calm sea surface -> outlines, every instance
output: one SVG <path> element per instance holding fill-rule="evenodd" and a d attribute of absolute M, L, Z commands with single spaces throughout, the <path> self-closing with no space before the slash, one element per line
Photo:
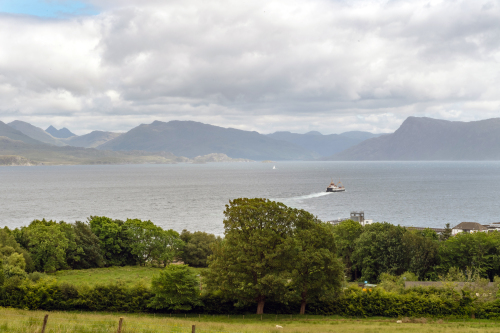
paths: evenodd
<path fill-rule="evenodd" d="M 43 218 L 68 221 L 85 220 L 92 215 L 102 215 L 120 219 L 133 218 L 148 219 L 165 228 L 197 230 L 223 234 L 223 210 L 230 199 L 241 197 L 262 197 L 280 201 L 290 206 L 307 210 L 324 220 L 348 217 L 351 210 L 364 210 L 366 218 L 409 226 L 443 227 L 447 222 L 453 226 L 465 220 L 483 223 L 500 222 L 500 162 L 279 162 L 272 164 L 256 163 L 218 163 L 199 165 L 186 164 L 168 165 L 74 166 L 0 167 L 0 222 L 2 226 L 17 227 L 28 224 L 31 220 Z M 347 190 L 343 193 L 328 193 L 324 192 L 332 177 L 343 182 Z"/>

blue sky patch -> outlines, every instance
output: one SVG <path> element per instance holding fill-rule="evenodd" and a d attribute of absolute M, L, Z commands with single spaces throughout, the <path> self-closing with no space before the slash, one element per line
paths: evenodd
<path fill-rule="evenodd" d="M 27 15 L 48 18 L 63 18 L 71 16 L 92 15 L 99 14 L 96 8 L 82 1 L 74 0 L 0 0 L 0 13 L 5 13 Z"/>

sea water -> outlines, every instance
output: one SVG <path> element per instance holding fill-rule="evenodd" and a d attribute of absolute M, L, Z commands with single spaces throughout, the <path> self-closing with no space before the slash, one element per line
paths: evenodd
<path fill-rule="evenodd" d="M 84 221 L 90 216 L 106 216 L 117 219 L 136 218 L 153 221 L 157 225 L 179 231 L 186 229 L 193 231 L 199 230 L 223 235 L 223 211 L 230 200 L 241 197 L 273 199 L 292 207 L 307 210 L 325 221 L 348 217 L 351 211 L 365 211 L 365 218 L 409 226 L 444 227 L 447 222 L 453 226 L 464 221 L 485 223 L 500 222 L 500 162 L 285 162 L 267 163 L 253 162 L 249 163 L 228 163 L 153 165 L 60 166 L 0 167 L 0 225 L 13 228 L 29 224 L 34 219 L 50 219 L 69 222 L 77 220 Z M 326 193 L 326 188 L 332 179 L 344 183 L 347 192 Z"/>

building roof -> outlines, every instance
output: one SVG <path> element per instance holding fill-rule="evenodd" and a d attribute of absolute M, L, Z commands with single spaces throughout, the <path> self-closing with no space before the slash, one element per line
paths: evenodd
<path fill-rule="evenodd" d="M 453 229 L 468 230 L 487 230 L 488 228 L 484 226 L 479 223 L 475 222 L 463 222 L 458 225 L 454 227 L 453 228 Z"/>

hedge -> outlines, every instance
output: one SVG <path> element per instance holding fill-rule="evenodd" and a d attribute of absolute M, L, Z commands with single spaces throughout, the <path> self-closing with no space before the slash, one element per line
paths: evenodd
<path fill-rule="evenodd" d="M 403 294 L 387 292 L 382 289 L 376 289 L 372 292 L 363 292 L 359 290 L 350 290 L 336 298 L 329 301 L 320 301 L 309 303 L 306 312 L 310 314 L 337 315 L 352 317 L 369 317 L 373 316 L 394 317 L 413 317 L 422 316 L 443 317 L 447 316 L 464 317 L 474 314 L 476 318 L 500 318 L 500 300 L 481 303 L 475 302 L 465 294 L 452 297 L 444 295 L 422 295 L 416 292 Z M 36 283 L 26 281 L 13 285 L 5 285 L 0 288 L 0 306 L 36 310 L 64 310 L 128 312 L 160 312 L 147 307 L 153 295 L 148 287 L 141 285 L 130 287 L 118 284 L 98 285 L 94 287 L 76 287 L 68 284 L 42 280 Z M 255 305 L 251 304 L 243 307 L 234 307 L 236 301 L 224 299 L 220 294 L 204 294 L 202 298 L 203 306 L 193 308 L 190 312 L 195 313 L 218 314 L 242 314 L 255 312 Z M 265 313 L 278 314 L 298 314 L 301 305 L 293 302 L 287 304 L 277 303 L 268 301 L 265 306 Z"/>

